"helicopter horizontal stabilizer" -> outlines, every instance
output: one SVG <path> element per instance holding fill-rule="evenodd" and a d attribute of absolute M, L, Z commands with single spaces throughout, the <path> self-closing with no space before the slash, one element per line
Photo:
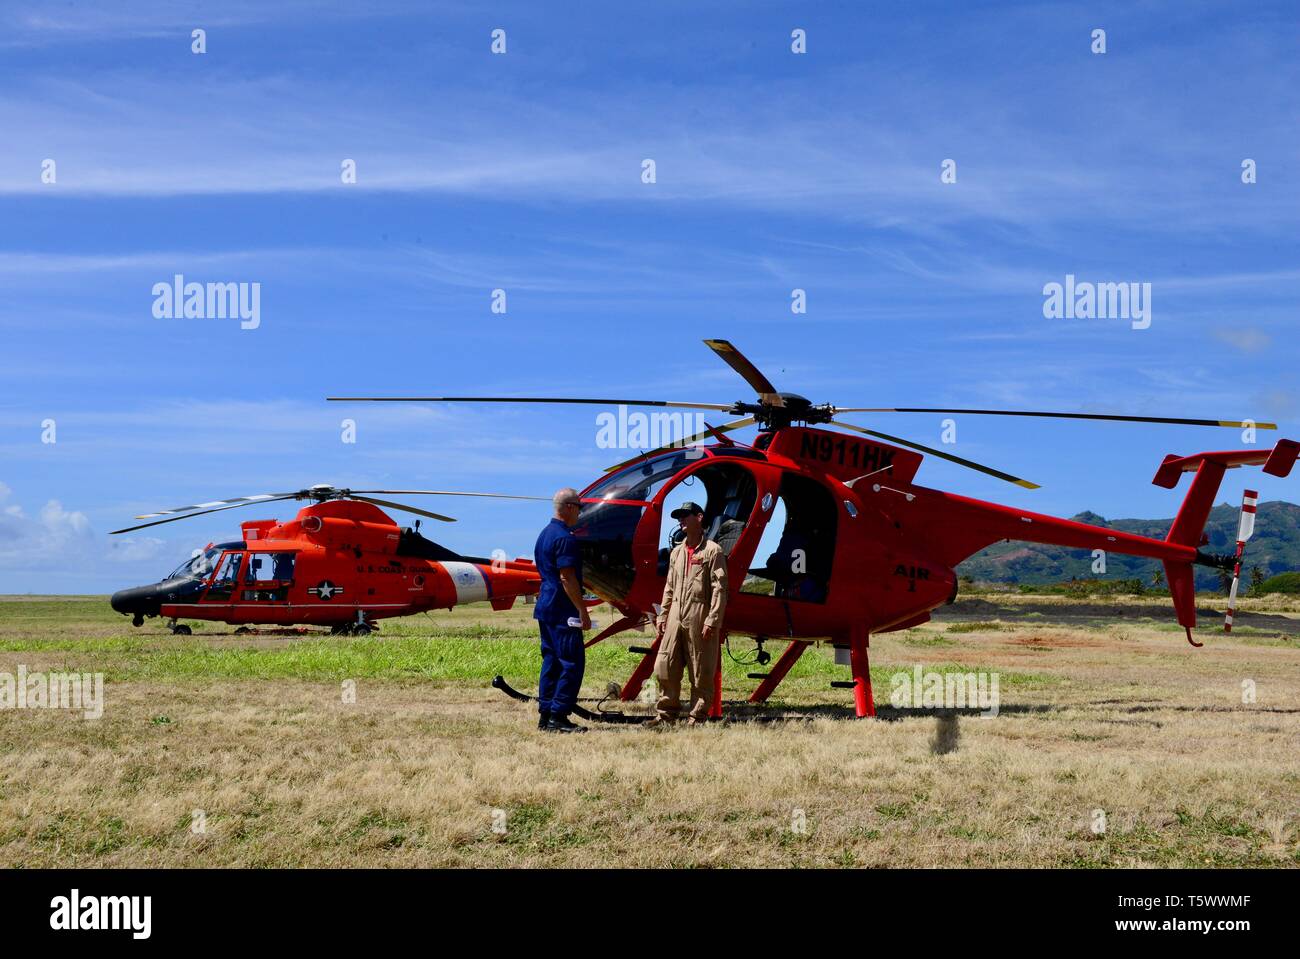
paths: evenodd
<path fill-rule="evenodd" d="M 1204 528 L 1226 470 L 1248 465 L 1262 465 L 1267 473 L 1281 477 L 1288 476 L 1300 452 L 1300 442 L 1282 439 L 1271 449 L 1206 452 L 1186 457 L 1171 454 L 1165 457 L 1153 480 L 1153 484 L 1171 489 L 1175 488 L 1182 473 L 1194 471 L 1195 475 L 1190 489 L 1166 538 L 1167 542 L 1194 547 L 1200 546 Z"/>
<path fill-rule="evenodd" d="M 1191 486 L 1166 538 L 1166 542 L 1197 549 L 1196 563 L 1221 567 L 1230 562 L 1230 557 L 1210 556 L 1199 549 L 1204 540 L 1204 528 L 1226 470 L 1248 465 L 1262 465 L 1265 471 L 1281 478 L 1289 475 L 1300 453 L 1300 443 L 1282 438 L 1271 450 L 1246 450 L 1207 452 L 1185 457 L 1166 455 L 1153 480 L 1153 484 L 1173 489 L 1184 472 L 1196 472 Z M 1197 624 L 1193 563 L 1165 560 L 1164 567 L 1179 624 L 1187 628 L 1189 642 L 1197 646 L 1189 631 Z M 1253 513 L 1257 494 L 1248 495 L 1253 525 Z"/>
<path fill-rule="evenodd" d="M 1196 471 L 1207 461 L 1219 463 L 1226 468 L 1235 468 L 1245 465 L 1263 465 L 1264 472 L 1280 477 L 1288 476 L 1300 453 L 1300 442 L 1282 439 L 1271 449 L 1207 452 L 1184 457 L 1173 454 L 1166 455 L 1152 482 L 1156 485 L 1171 489 L 1176 487 L 1182 473 Z"/>

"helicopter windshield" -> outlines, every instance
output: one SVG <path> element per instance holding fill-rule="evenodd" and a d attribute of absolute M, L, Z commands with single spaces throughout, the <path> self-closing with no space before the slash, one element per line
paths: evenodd
<path fill-rule="evenodd" d="M 618 599 L 627 595 L 635 575 L 632 552 L 632 544 L 645 507 L 618 501 L 650 501 L 681 470 L 705 456 L 700 449 L 684 448 L 646 459 L 625 467 L 600 481 L 583 494 L 584 500 L 598 499 L 606 502 L 585 502 L 573 532 L 579 543 L 584 562 L 583 578 L 598 594 L 608 598 Z"/>
<path fill-rule="evenodd" d="M 167 580 L 181 578 L 187 578 L 203 580 L 211 573 L 223 550 L 220 546 L 209 547 L 206 551 L 196 550 L 193 555 L 166 577 Z"/>
<path fill-rule="evenodd" d="M 703 451 L 695 448 L 684 448 L 632 464 L 605 478 L 584 494 L 584 498 L 619 499 L 650 501 L 674 475 L 691 463 L 699 461 L 704 455 Z M 599 504 L 587 504 L 587 509 Z"/>

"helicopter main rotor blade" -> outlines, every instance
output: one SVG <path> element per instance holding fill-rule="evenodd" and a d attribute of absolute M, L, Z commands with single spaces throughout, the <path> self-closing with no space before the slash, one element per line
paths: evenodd
<path fill-rule="evenodd" d="M 746 417 L 690 436 L 677 441 L 673 444 L 645 452 L 613 466 L 605 468 L 604 472 L 609 473 L 634 464 L 642 460 L 674 449 L 688 446 L 692 443 L 712 436 L 714 432 L 721 433 L 743 428 L 756 422 L 755 417 Z"/>
<path fill-rule="evenodd" d="M 1003 410 L 922 408 L 836 408 L 836 413 L 848 412 L 891 413 L 936 413 L 1033 417 L 1185 425 L 1243 428 L 1253 426 L 1258 429 L 1277 429 L 1276 423 L 1242 421 L 1124 415 Z"/>
<path fill-rule="evenodd" d="M 1039 489 L 1040 485 L 990 467 L 905 439 L 853 425 L 842 421 L 832 419 L 831 423 L 854 431 L 926 453 L 958 464 L 1028 489 Z"/>
<path fill-rule="evenodd" d="M 452 402 L 499 403 L 577 404 L 614 406 L 645 406 L 713 410 L 726 412 L 732 410 L 735 404 L 717 404 L 637 399 L 560 398 L 550 397 L 533 397 L 431 396 L 410 396 L 406 397 L 326 397 L 327 401 L 336 402 Z"/>
<path fill-rule="evenodd" d="M 258 494 L 208 502 L 138 515 L 135 519 L 148 519 L 198 510 L 212 510 L 213 508 L 238 505 L 247 505 L 287 498 L 292 498 L 299 494 L 288 492 L 272 494 Z"/>
<path fill-rule="evenodd" d="M 358 494 L 427 495 L 442 495 L 509 499 L 551 502 L 551 497 L 546 497 L 466 491 L 432 490 L 402 490 L 379 489 L 375 490 L 349 490 L 349 494 L 354 496 Z"/>
<path fill-rule="evenodd" d="M 703 341 L 725 362 L 743 378 L 759 395 L 763 402 L 780 408 L 785 405 L 784 401 L 768 378 L 729 341 L 721 339 L 707 339 Z"/>
<path fill-rule="evenodd" d="M 350 498 L 358 501 L 416 514 L 424 516 L 445 522 L 456 522 L 455 518 L 432 512 L 415 507 L 386 500 L 353 494 Z"/>
<path fill-rule="evenodd" d="M 296 499 L 296 494 L 284 494 L 278 496 L 260 497 L 248 502 L 236 502 L 208 509 L 203 509 L 196 512 L 188 512 L 122 529 L 111 531 L 110 535 L 125 533 L 141 529 L 196 517 L 203 515 L 242 507 L 259 503 Z M 156 513 L 152 516 L 162 515 Z"/>

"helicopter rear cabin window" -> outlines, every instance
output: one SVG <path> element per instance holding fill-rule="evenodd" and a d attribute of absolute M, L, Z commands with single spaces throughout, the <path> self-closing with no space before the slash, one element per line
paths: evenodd
<path fill-rule="evenodd" d="M 245 573 L 245 586 L 241 594 L 241 600 L 248 602 L 273 602 L 287 599 L 288 588 L 292 581 L 295 556 L 293 552 L 278 552 L 274 553 L 251 553 Z"/>
<path fill-rule="evenodd" d="M 763 566 L 749 571 L 752 576 L 773 581 L 773 596 L 781 599 L 808 602 L 826 602 L 835 549 L 837 514 L 835 500 L 824 486 L 810 479 L 787 473 L 781 480 L 779 499 L 758 550 L 759 557 L 770 548 Z"/>
<path fill-rule="evenodd" d="M 279 552 L 275 553 L 251 553 L 245 579 L 246 583 L 265 582 L 292 582 L 295 554 L 290 552 Z"/>

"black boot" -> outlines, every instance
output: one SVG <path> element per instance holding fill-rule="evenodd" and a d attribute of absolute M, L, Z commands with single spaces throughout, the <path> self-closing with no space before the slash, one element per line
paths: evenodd
<path fill-rule="evenodd" d="M 548 731 L 552 731 L 564 733 L 585 733 L 587 729 L 571 722 L 566 714 L 553 714 L 551 717 L 547 727 Z"/>
<path fill-rule="evenodd" d="M 543 731 L 547 730 L 551 717 L 550 711 L 540 710 L 537 728 L 539 731 Z"/>

